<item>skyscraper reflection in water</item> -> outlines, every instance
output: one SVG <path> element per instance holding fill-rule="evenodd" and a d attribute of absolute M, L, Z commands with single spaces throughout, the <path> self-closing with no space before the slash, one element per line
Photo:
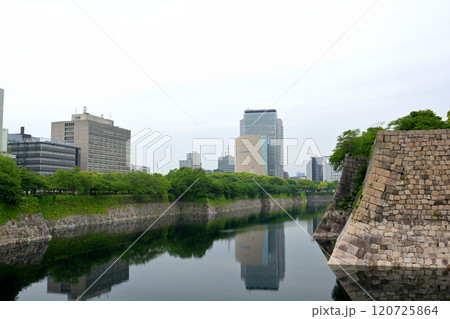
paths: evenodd
<path fill-rule="evenodd" d="M 79 277 L 75 282 L 63 281 L 56 281 L 50 273 L 47 279 L 47 292 L 65 294 L 67 294 L 69 300 L 77 300 L 100 276 L 102 274 L 108 269 L 115 259 L 114 259 L 104 264 L 93 267 L 89 274 Z M 90 299 L 111 291 L 112 287 L 129 280 L 129 266 L 127 262 L 119 259 L 83 296 L 82 300 Z"/>
<path fill-rule="evenodd" d="M 313 242 L 315 241 L 312 236 L 320 223 L 321 219 L 320 217 L 314 217 L 308 220 L 307 221 L 307 225 L 306 229 L 307 233 L 311 236 L 311 242 Z"/>
<path fill-rule="evenodd" d="M 243 233 L 236 235 L 235 240 L 235 260 L 241 263 L 241 277 L 245 282 L 246 288 L 250 290 L 278 290 L 280 281 L 284 279 L 285 271 L 285 239 L 283 226 L 276 228 L 267 228 L 267 226 L 260 230 Z"/>

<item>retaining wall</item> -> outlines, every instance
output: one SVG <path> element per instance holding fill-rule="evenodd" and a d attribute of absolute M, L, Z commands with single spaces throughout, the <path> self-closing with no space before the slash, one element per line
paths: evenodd
<path fill-rule="evenodd" d="M 374 145 L 373 155 L 369 165 L 359 206 L 352 214 L 338 238 L 329 264 L 372 266 L 449 268 L 449 207 L 450 191 L 449 187 L 450 165 L 450 130 L 379 132 Z"/>
<path fill-rule="evenodd" d="M 354 180 L 360 167 L 363 165 L 367 165 L 368 159 L 363 157 L 356 158 L 346 155 L 339 184 L 323 218 L 322 219 L 313 236 L 317 240 L 335 240 L 342 231 L 347 221 L 351 211 L 351 209 L 340 208 L 338 204 L 344 200 L 345 196 L 349 196 L 355 199 L 357 190 L 355 190 L 355 184 Z"/>
<path fill-rule="evenodd" d="M 43 241 L 51 239 L 51 234 L 47 225 L 41 213 L 37 213 L 32 215 L 23 214 L 20 220 L 10 220 L 5 224 L 0 226 L 0 246 L 6 245 L 17 244 L 25 244 L 29 243 L 33 241 Z"/>
<path fill-rule="evenodd" d="M 128 205 L 119 208 L 115 207 L 108 208 L 108 214 L 78 214 L 52 220 L 45 220 L 40 213 L 32 215 L 23 215 L 20 221 L 11 220 L 4 225 L 0 226 L 0 246 L 15 244 L 24 244 L 46 240 L 56 237 L 65 238 L 76 237 L 106 231 L 110 234 L 126 233 L 130 231 L 144 230 L 153 224 L 152 229 L 164 226 L 177 225 L 187 225 L 203 223 L 207 223 L 212 220 L 221 218 L 242 217 L 254 214 L 281 210 L 278 205 L 269 199 L 255 199 L 253 200 L 239 200 L 228 203 L 222 207 L 213 207 L 206 203 L 178 202 L 171 206 L 167 203 L 148 203 Z M 301 204 L 301 199 L 277 198 L 276 202 L 288 210 L 296 204 Z"/>

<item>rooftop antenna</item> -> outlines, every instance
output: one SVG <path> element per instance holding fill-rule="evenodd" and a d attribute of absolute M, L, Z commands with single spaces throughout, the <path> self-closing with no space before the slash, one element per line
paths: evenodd
<path fill-rule="evenodd" d="M 83 114 L 87 114 L 87 108 L 85 105 L 83 108 Z"/>

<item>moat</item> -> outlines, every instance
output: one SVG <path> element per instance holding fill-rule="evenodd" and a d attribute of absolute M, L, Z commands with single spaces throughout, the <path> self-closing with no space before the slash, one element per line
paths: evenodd
<path fill-rule="evenodd" d="M 50 241 L 0 251 L 0 300 L 244 300 L 370 300 L 369 296 L 358 290 L 353 281 L 327 265 L 327 256 L 311 237 L 325 211 L 325 207 L 304 206 L 290 212 L 298 223 L 294 222 L 284 212 L 252 216 L 242 219 L 224 219 L 208 225 L 165 227 L 150 230 L 120 259 L 112 264 L 132 242 L 140 236 L 141 232 L 110 234 L 105 232 L 74 238 L 54 238 Z M 425 271 L 421 273 L 404 270 L 366 270 L 350 273 L 364 284 L 366 290 L 377 299 L 422 300 L 432 297 L 436 300 L 448 300 L 448 272 Z M 97 278 L 110 267 L 108 271 L 96 282 Z M 323 248 L 330 250 L 332 242 Z"/>

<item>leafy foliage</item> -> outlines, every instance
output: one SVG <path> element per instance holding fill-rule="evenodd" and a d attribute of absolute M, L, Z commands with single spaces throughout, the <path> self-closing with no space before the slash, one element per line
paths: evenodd
<path fill-rule="evenodd" d="M 38 190 L 47 188 L 47 186 L 45 178 L 43 175 L 38 175 L 34 172 L 32 171 L 28 171 L 27 168 L 21 168 L 20 171 L 21 184 L 20 184 L 23 191 L 27 194 L 28 194 L 28 192 L 33 194 L 37 192 Z"/>
<path fill-rule="evenodd" d="M 373 145 L 376 138 L 377 132 L 384 129 L 381 127 L 374 127 L 368 128 L 366 132 L 361 133 L 359 129 L 346 131 L 337 138 L 337 143 L 332 155 L 331 156 L 329 161 L 335 171 L 339 171 L 342 170 L 346 154 L 355 157 L 371 157 Z"/>
<path fill-rule="evenodd" d="M 4 202 L 10 204 L 17 204 L 22 196 L 21 183 L 20 171 L 15 162 L 11 158 L 2 156 L 0 154 L 0 199 Z"/>
<path fill-rule="evenodd" d="M 208 174 L 202 169 L 181 168 L 170 171 L 168 175 L 164 176 L 160 174 L 149 174 L 139 171 L 133 171 L 125 174 L 119 173 L 82 172 L 78 166 L 68 170 L 58 170 L 53 175 L 46 177 L 27 170 L 26 168 L 19 169 L 12 159 L 1 157 L 0 166 L 0 193 L 1 197 L 0 202 L 0 222 L 10 219 L 19 214 L 22 209 L 31 202 L 25 200 L 24 195 L 33 194 L 38 200 L 31 206 L 33 212 L 37 210 L 42 212 L 45 218 L 52 219 L 74 214 L 106 213 L 108 207 L 139 201 L 144 202 L 165 202 L 174 200 L 183 194 L 183 201 L 209 202 L 215 205 L 220 205 L 231 200 L 261 198 L 268 197 L 268 194 L 278 197 L 290 197 L 299 193 L 319 191 L 323 192 L 335 190 L 338 182 L 314 182 L 307 180 L 294 181 L 271 176 L 262 176 L 246 173 L 229 173 L 219 172 Z M 21 200 L 24 205 L 18 205 Z"/>
<path fill-rule="evenodd" d="M 211 174 L 207 174 L 201 169 L 193 169 L 186 167 L 170 171 L 167 178 L 170 183 L 169 194 L 171 201 L 182 195 L 185 190 L 191 185 L 192 186 L 183 197 L 183 199 L 193 201 L 204 201 L 224 198 L 228 200 L 233 199 L 266 197 L 265 192 L 257 185 L 260 184 L 269 194 L 278 196 L 282 194 L 290 196 L 296 193 L 297 189 L 295 181 L 284 180 L 282 178 L 270 176 L 263 176 L 246 173 L 232 173 L 216 172 Z"/>
<path fill-rule="evenodd" d="M 360 129 L 344 131 L 341 135 L 338 136 L 336 146 L 330 158 L 330 163 L 334 170 L 338 171 L 342 169 L 346 154 L 355 157 L 371 157 L 373 145 L 378 131 L 385 129 L 381 127 L 372 127 L 361 133 Z M 450 128 L 450 110 L 447 114 L 447 121 L 443 121 L 441 117 L 437 116 L 432 110 L 426 110 L 412 111 L 409 115 L 399 118 L 389 123 L 388 129 L 399 130 L 420 130 L 441 129 Z"/>
<path fill-rule="evenodd" d="M 412 111 L 409 115 L 397 119 L 389 123 L 389 128 L 396 130 L 420 130 L 441 129 L 450 128 L 449 118 L 450 110 L 447 114 L 448 117 L 447 122 L 443 121 L 441 117 L 437 116 L 432 110 L 428 109 L 426 110 Z"/>

